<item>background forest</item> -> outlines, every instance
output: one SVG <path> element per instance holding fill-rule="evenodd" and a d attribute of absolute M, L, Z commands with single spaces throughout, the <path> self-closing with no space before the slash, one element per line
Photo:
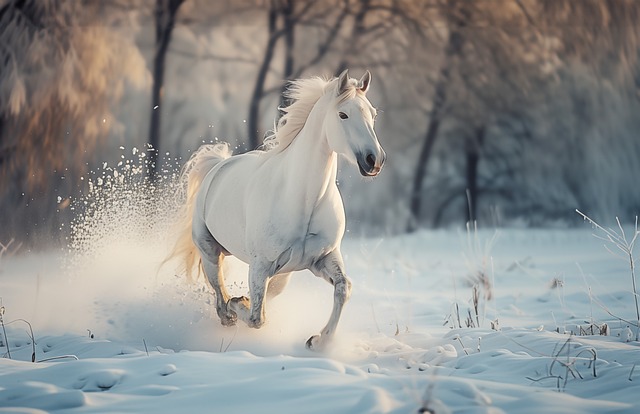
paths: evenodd
<path fill-rule="evenodd" d="M 163 180 L 203 142 L 226 140 L 238 153 L 257 148 L 276 117 L 287 79 L 310 76 L 334 76 L 347 67 L 355 78 L 368 69 L 374 74 L 369 100 L 381 110 L 376 129 L 389 158 L 382 174 L 372 184 L 361 178 L 356 169 L 343 165 L 339 180 L 344 195 L 351 234 L 397 234 L 422 228 L 457 225 L 472 219 L 486 226 L 568 226 L 581 222 L 576 208 L 604 222 L 618 216 L 628 219 L 640 213 L 640 138 L 640 69 L 638 65 L 640 2 L 633 0 L 246 0 L 233 1 L 181 0 L 0 0 L 0 243 L 13 239 L 33 245 L 64 240 L 74 213 L 70 207 L 88 188 L 87 175 L 106 164 L 112 165 L 135 148 L 147 153 L 150 167 L 144 177 L 153 184 Z"/>

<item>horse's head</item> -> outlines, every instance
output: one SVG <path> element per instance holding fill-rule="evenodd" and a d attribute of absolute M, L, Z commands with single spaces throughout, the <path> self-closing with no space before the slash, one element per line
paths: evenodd
<path fill-rule="evenodd" d="M 330 107 L 325 116 L 325 124 L 329 145 L 333 151 L 343 155 L 351 162 L 358 165 L 360 172 L 363 176 L 376 176 L 381 170 L 386 158 L 385 152 L 379 144 L 374 128 L 374 122 L 377 112 L 366 97 L 366 93 L 370 85 L 371 75 L 368 70 L 359 81 L 349 78 L 347 69 L 338 78 L 336 84 L 334 104 Z"/>

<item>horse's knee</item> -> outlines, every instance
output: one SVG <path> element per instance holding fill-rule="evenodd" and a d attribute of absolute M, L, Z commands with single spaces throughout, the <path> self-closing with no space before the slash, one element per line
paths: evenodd
<path fill-rule="evenodd" d="M 343 303 L 347 302 L 351 296 L 352 286 L 350 279 L 345 276 L 341 278 L 334 283 L 335 295 L 336 299 Z"/>

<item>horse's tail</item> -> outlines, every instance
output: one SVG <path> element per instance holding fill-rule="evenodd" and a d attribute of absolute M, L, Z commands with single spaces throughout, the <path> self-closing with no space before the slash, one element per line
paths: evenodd
<path fill-rule="evenodd" d="M 190 158 L 183 168 L 181 175 L 181 198 L 185 200 L 180 209 L 175 229 L 176 237 L 176 242 L 171 252 L 165 259 L 162 264 L 176 258 L 180 258 L 188 280 L 193 281 L 193 267 L 200 262 L 200 254 L 192 239 L 192 226 L 197 194 L 205 177 L 213 167 L 221 161 L 232 156 L 228 144 L 220 144 L 202 145 Z M 199 274 L 199 269 L 196 274 Z"/>

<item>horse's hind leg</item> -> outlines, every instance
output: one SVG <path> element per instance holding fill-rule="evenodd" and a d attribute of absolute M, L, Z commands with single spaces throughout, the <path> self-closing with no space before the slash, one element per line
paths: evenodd
<path fill-rule="evenodd" d="M 195 221 L 192 227 L 193 239 L 201 254 L 203 268 L 206 276 L 215 293 L 216 301 L 216 310 L 222 324 L 226 326 L 231 326 L 236 324 L 236 314 L 228 310 L 229 295 L 224 284 L 224 277 L 222 267 L 224 256 L 223 249 L 211 234 L 204 223 L 195 224 Z"/>
<path fill-rule="evenodd" d="M 344 266 L 342 256 L 338 250 L 335 250 L 326 256 L 314 263 L 310 269 L 316 276 L 321 277 L 326 280 L 334 286 L 334 302 L 330 319 L 319 335 L 312 336 L 306 343 L 307 348 L 312 349 L 320 349 L 330 341 L 335 333 L 344 304 L 348 301 L 351 293 L 351 282 L 346 276 L 344 272 Z"/>

